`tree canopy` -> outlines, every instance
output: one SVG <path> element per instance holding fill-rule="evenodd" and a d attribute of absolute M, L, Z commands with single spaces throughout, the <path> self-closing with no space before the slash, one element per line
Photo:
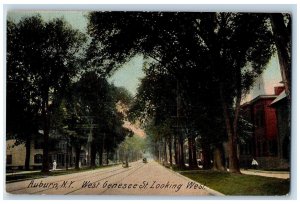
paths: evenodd
<path fill-rule="evenodd" d="M 16 138 L 18 143 L 30 144 L 31 138 L 43 133 L 43 171 L 49 171 L 48 153 L 49 149 L 49 135 L 54 131 L 60 132 L 76 148 L 76 168 L 79 168 L 80 151 L 83 145 L 90 146 L 90 166 L 95 167 L 97 153 L 101 165 L 103 160 L 102 156 L 105 151 L 108 161 L 121 143 L 123 150 L 128 143 L 141 145 L 137 138 L 125 138 L 133 133 L 123 127 L 124 120 L 139 121 L 146 131 L 155 152 L 160 143 L 159 155 L 163 154 L 165 162 L 168 153 L 172 164 L 172 146 L 174 150 L 176 163 L 184 167 L 185 154 L 184 145 L 187 140 L 190 167 L 197 166 L 196 155 L 196 147 L 200 145 L 205 156 L 204 167 L 209 169 L 211 156 L 217 161 L 213 168 L 224 169 L 225 161 L 220 155 L 223 150 L 223 144 L 227 142 L 228 149 L 229 171 L 240 173 L 237 148 L 238 143 L 245 140 L 246 131 L 252 127 L 240 115 L 240 103 L 251 88 L 255 79 L 262 73 L 273 54 L 277 50 L 288 97 L 289 95 L 291 43 L 290 34 L 290 16 L 281 14 L 218 12 L 89 12 L 88 17 L 88 37 L 73 28 L 63 19 L 54 19 L 46 22 L 40 15 L 23 18 L 18 23 L 8 20 L 7 25 L 7 135 Z M 144 59 L 144 72 L 146 76 L 141 80 L 137 95 L 133 97 L 125 88 L 116 87 L 107 80 L 114 72 L 137 55 L 142 55 Z M 30 165 L 27 157 L 26 166 Z"/>
<path fill-rule="evenodd" d="M 75 30 L 65 21 L 61 19 L 57 19 L 47 22 L 44 21 L 40 15 L 24 18 L 20 22 L 16 23 L 12 21 L 7 22 L 8 27 L 7 42 L 8 40 L 7 63 L 8 70 L 7 79 L 8 83 L 13 88 L 18 87 L 18 89 L 9 90 L 8 92 L 14 92 L 15 95 L 8 94 L 8 101 L 17 99 L 18 102 L 26 103 L 26 108 L 18 111 L 13 117 L 19 118 L 23 116 L 25 111 L 27 115 L 32 109 L 36 115 L 40 115 L 41 127 L 35 126 L 43 129 L 44 138 L 43 159 L 43 171 L 48 171 L 49 167 L 48 160 L 48 144 L 50 121 L 51 104 L 55 103 L 52 96 L 62 93 L 61 90 L 65 89 L 75 75 L 79 67 L 80 62 L 83 42 L 85 41 L 85 36 L 77 30 Z M 27 120 L 22 119 L 22 125 Z M 10 122 L 10 117 L 8 117 L 8 125 Z M 27 132 L 24 129 L 20 131 Z"/>
<path fill-rule="evenodd" d="M 93 58 L 93 63 L 100 63 L 104 71 L 109 73 L 136 54 L 140 53 L 158 64 L 162 70 L 176 78 L 182 90 L 183 100 L 187 104 L 191 104 L 188 100 L 191 89 L 195 93 L 205 94 L 205 90 L 215 92 L 219 99 L 219 104 L 222 108 L 224 123 L 228 137 L 229 145 L 229 167 L 232 172 L 239 172 L 236 148 L 237 142 L 237 131 L 239 116 L 239 107 L 242 96 L 248 92 L 255 78 L 262 72 L 273 53 L 273 43 L 268 16 L 264 14 L 252 13 L 214 13 L 172 12 L 91 12 L 89 16 L 89 24 L 88 29 L 92 39 L 93 45 L 89 51 L 93 54 L 95 50 L 102 52 Z M 187 110 L 190 106 L 184 106 Z M 206 97 L 210 97 L 209 93 Z"/>

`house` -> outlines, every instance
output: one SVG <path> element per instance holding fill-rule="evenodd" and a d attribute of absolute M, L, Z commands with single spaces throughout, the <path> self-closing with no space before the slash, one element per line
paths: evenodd
<path fill-rule="evenodd" d="M 26 148 L 24 143 L 16 145 L 16 140 L 14 139 L 8 139 L 10 140 L 6 140 L 6 165 L 7 169 L 24 169 L 25 166 Z M 29 164 L 31 169 L 41 169 L 42 163 L 42 159 L 43 151 L 41 143 L 39 140 L 34 140 L 30 145 L 30 159 Z"/>
<path fill-rule="evenodd" d="M 66 139 L 60 135 L 52 133 L 49 147 L 49 162 L 50 168 L 52 168 L 52 164 L 55 159 L 57 163 L 57 168 L 75 167 L 75 150 Z M 6 167 L 9 171 L 9 169 L 21 169 L 19 170 L 25 169 L 26 148 L 24 143 L 18 144 L 15 139 L 6 139 Z M 41 134 L 41 137 L 35 138 L 31 141 L 30 148 L 30 161 L 29 163 L 30 169 L 42 169 L 43 153 L 43 139 Z M 85 147 L 83 147 L 80 154 L 80 162 L 82 166 L 87 165 L 87 151 Z"/>
<path fill-rule="evenodd" d="M 274 108 L 276 112 L 277 123 L 278 135 L 278 154 L 282 161 L 280 162 L 284 163 L 288 163 L 290 160 L 290 147 L 291 139 L 290 141 L 291 132 L 291 128 L 290 105 L 288 104 L 288 100 L 285 91 L 282 91 L 271 104 L 270 107 Z"/>
<path fill-rule="evenodd" d="M 281 151 L 283 145 L 282 143 L 283 139 L 280 138 L 278 127 L 278 120 L 274 103 L 283 91 L 284 87 L 274 87 L 274 94 L 270 95 L 260 95 L 248 102 L 243 104 L 241 107 L 241 115 L 249 122 L 253 125 L 250 137 L 245 139 L 244 144 L 240 144 L 240 164 L 242 168 L 248 168 L 251 164 L 252 157 L 254 158 L 259 162 L 259 167 L 264 169 L 285 168 L 289 168 L 288 162 L 283 161 L 283 155 Z M 289 146 L 289 142 L 285 142 L 285 147 Z M 287 120 L 287 118 L 282 118 L 283 120 Z M 282 116 L 286 117 L 287 115 Z"/>

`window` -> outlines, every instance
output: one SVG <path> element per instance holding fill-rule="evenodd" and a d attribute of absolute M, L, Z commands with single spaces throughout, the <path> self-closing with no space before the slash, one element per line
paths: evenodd
<path fill-rule="evenodd" d="M 12 155 L 7 155 L 6 160 L 6 164 L 10 165 L 11 163 L 12 165 Z"/>
<path fill-rule="evenodd" d="M 35 155 L 34 156 L 34 163 L 42 163 L 42 154 L 37 154 Z"/>
<path fill-rule="evenodd" d="M 43 144 L 41 140 L 35 140 L 34 143 L 34 148 L 37 149 L 43 149 Z"/>
<path fill-rule="evenodd" d="M 262 107 L 258 108 L 256 112 L 255 123 L 257 127 L 262 127 L 264 124 L 264 118 L 265 120 L 264 116 L 264 112 Z"/>

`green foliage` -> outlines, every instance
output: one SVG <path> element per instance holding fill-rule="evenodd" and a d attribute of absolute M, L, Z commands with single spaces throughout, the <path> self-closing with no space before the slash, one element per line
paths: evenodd
<path fill-rule="evenodd" d="M 95 72 L 86 72 L 74 86 L 74 94 L 77 93 L 77 98 L 74 105 L 80 107 L 81 111 L 80 112 L 82 114 L 77 116 L 83 119 L 87 125 L 86 131 L 89 131 L 88 124 L 91 123 L 96 125 L 93 131 L 93 140 L 98 146 L 102 146 L 104 141 L 106 150 L 112 151 L 121 141 L 123 141 L 127 132 L 122 126 L 123 124 L 123 115 L 120 114 L 116 108 L 116 104 L 119 99 L 125 92 L 123 91 L 119 91 L 119 89 L 109 84 L 106 79 L 100 76 Z M 79 110 L 74 113 L 79 113 Z"/>
<path fill-rule="evenodd" d="M 117 102 L 119 102 L 120 100 L 121 103 L 127 105 L 125 106 L 130 106 L 130 105 L 133 101 L 133 96 L 131 94 L 126 88 L 122 87 L 114 87 L 112 83 L 111 87 L 112 85 L 112 93 L 113 91 L 112 95 L 114 96 L 114 100 Z"/>
<path fill-rule="evenodd" d="M 8 42 L 14 43 L 16 47 L 13 49 L 8 48 L 8 58 L 13 62 L 8 61 L 8 64 L 12 63 L 15 75 L 17 75 L 27 71 L 27 80 L 38 90 L 49 88 L 56 90 L 65 86 L 71 79 L 75 75 L 78 68 L 77 64 L 80 57 L 79 50 L 85 40 L 85 36 L 77 30 L 73 30 L 70 25 L 61 19 L 55 19 L 45 23 L 40 16 L 34 16 L 32 17 L 24 18 L 17 24 L 8 21 L 8 28 L 16 37 L 18 42 L 11 42 L 15 39 L 8 34 Z M 14 53 L 9 54 L 11 52 L 18 52 Z"/>
<path fill-rule="evenodd" d="M 122 159 L 121 157 L 121 159 L 129 161 L 135 160 L 138 156 L 140 158 L 142 155 L 146 150 L 146 143 L 145 139 L 140 137 L 136 135 L 130 135 L 125 138 L 125 140 L 119 145 L 118 150 L 120 151 Z"/>
<path fill-rule="evenodd" d="M 181 126 L 183 136 L 196 135 L 212 144 L 224 142 L 226 129 L 231 126 L 235 131 L 250 125 L 233 119 L 238 112 L 240 98 L 247 93 L 256 77 L 261 74 L 274 51 L 272 33 L 267 15 L 254 13 L 148 12 L 91 12 L 88 16 L 89 21 L 88 28 L 90 42 L 87 50 L 83 46 L 87 38 L 78 31 L 72 29 L 62 18 L 46 22 L 39 16 L 24 18 L 18 23 L 7 21 L 7 82 L 7 125 L 8 134 L 15 135 L 23 142 L 27 135 L 35 134 L 42 124 L 45 134 L 50 127 L 59 131 L 71 138 L 77 144 L 82 144 L 88 133 L 92 133 L 94 145 L 99 148 L 104 146 L 107 151 L 112 151 L 124 140 L 129 131 L 122 127 L 124 116 L 116 108 L 116 103 L 120 102 L 131 108 L 128 116 L 131 121 L 140 120 L 147 129 L 153 142 L 171 137 L 174 133 L 174 124 Z M 144 67 L 146 76 L 142 81 L 135 99 L 123 88 L 116 88 L 105 80 L 118 68 L 137 54 L 142 54 L 149 65 Z M 82 126 L 96 124 L 91 132 Z M 231 121 L 229 126 L 224 125 L 225 120 Z"/>
<path fill-rule="evenodd" d="M 57 133 L 70 140 L 73 146 L 84 145 L 87 141 L 87 137 L 91 123 L 97 126 L 93 130 L 94 139 L 98 142 L 102 140 L 103 133 L 106 133 L 105 144 L 106 149 L 111 151 L 119 143 L 125 138 L 126 131 L 122 126 L 122 116 L 116 111 L 116 100 L 123 100 L 129 103 L 130 97 L 125 91 L 121 91 L 111 86 L 103 76 L 91 71 L 86 71 L 82 68 L 84 57 L 84 48 L 85 36 L 72 28 L 63 19 L 55 19 L 45 23 L 39 15 L 22 19 L 18 24 L 11 21 L 8 22 L 8 52 L 7 56 L 8 60 L 8 102 L 12 102 L 8 109 L 8 131 L 12 132 L 11 134 L 19 133 L 17 138 L 23 139 L 22 133 L 25 138 L 29 136 L 40 128 L 34 120 L 38 120 L 43 110 L 47 118 L 43 119 L 42 127 L 47 128 L 48 127 Z M 20 128 L 16 127 L 19 121 Z M 77 74 L 81 74 L 80 79 Z M 34 128 L 31 131 L 29 127 Z"/>
<path fill-rule="evenodd" d="M 133 121 L 138 120 L 142 124 L 146 131 L 147 137 L 147 144 L 149 151 L 153 152 L 157 148 L 156 144 L 160 142 L 166 138 L 171 138 L 175 132 L 174 125 L 175 125 L 176 107 L 176 80 L 171 76 L 164 72 L 160 69 L 161 67 L 156 64 L 152 64 L 149 68 L 145 70 L 147 76 L 141 80 L 141 84 L 139 88 L 134 102 L 130 108 L 129 113 L 129 119 Z"/>
<path fill-rule="evenodd" d="M 153 65 L 148 68 L 151 76 L 145 78 L 142 83 L 137 100 L 146 102 L 150 97 L 154 100 L 155 89 L 161 85 L 155 83 L 155 87 L 151 87 L 158 78 L 155 76 L 155 72 L 165 73 L 165 77 L 174 78 L 179 81 L 183 103 L 184 111 L 192 124 L 199 123 L 198 115 L 211 115 L 210 109 L 216 109 L 220 104 L 220 98 L 219 83 L 223 86 L 225 99 L 229 109 L 234 108 L 233 102 L 239 97 L 247 93 L 256 77 L 261 73 L 273 53 L 272 35 L 267 15 L 254 13 L 201 13 L 167 12 L 92 12 L 89 16 L 89 33 L 93 40 L 92 46 L 99 45 L 103 54 L 93 59 L 95 63 L 106 61 L 109 62 L 102 68 L 108 73 L 117 69 L 119 65 L 127 61 L 133 56 L 139 53 L 143 54 L 145 58 L 151 59 Z M 160 114 L 162 110 L 156 111 L 159 107 L 157 101 L 155 105 L 143 102 L 137 102 L 133 107 L 134 112 L 140 112 L 144 115 Z M 213 117 L 216 121 L 221 121 L 223 109 L 219 109 Z M 168 95 L 174 87 L 161 93 L 171 100 Z"/>
<path fill-rule="evenodd" d="M 145 150 L 145 146 L 144 139 L 136 135 L 132 135 L 132 136 L 126 138 L 119 146 L 120 150 L 131 151 L 143 151 Z"/>
<path fill-rule="evenodd" d="M 156 124 L 160 123 L 171 117 L 176 115 L 176 83 L 175 78 L 171 76 L 163 73 L 159 71 L 159 67 L 152 65 L 146 72 L 146 77 L 141 80 L 141 84 L 138 89 L 138 93 L 133 104 L 130 109 L 130 113 L 129 118 L 132 120 L 138 120 L 136 119 L 144 120 L 148 120 L 154 119 Z"/>
<path fill-rule="evenodd" d="M 79 51 L 82 44 L 85 40 L 85 36 L 78 31 L 71 28 L 71 26 L 61 19 L 55 19 L 48 22 L 44 22 L 40 15 L 31 17 L 23 18 L 20 22 L 16 23 L 12 21 L 7 21 L 7 105 L 7 132 L 16 135 L 17 139 L 24 140 L 41 128 L 41 122 L 42 101 L 45 100 L 49 101 L 46 96 L 51 92 L 51 96 L 64 89 L 68 84 L 77 71 L 77 65 L 81 58 Z M 50 97 L 53 105 L 57 102 Z"/>
<path fill-rule="evenodd" d="M 251 138 L 253 134 L 254 124 L 251 123 L 246 119 L 243 117 L 245 116 L 241 116 L 239 122 L 238 127 L 239 133 L 238 131 L 239 137 L 239 143 L 244 144 L 246 144 Z"/>

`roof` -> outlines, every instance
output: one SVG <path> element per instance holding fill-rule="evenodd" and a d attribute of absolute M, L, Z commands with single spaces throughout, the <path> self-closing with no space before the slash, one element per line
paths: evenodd
<path fill-rule="evenodd" d="M 261 99 L 276 99 L 277 96 L 275 95 L 260 95 L 250 101 L 245 103 L 241 105 L 241 107 L 246 106 L 252 104 Z"/>
<path fill-rule="evenodd" d="M 283 99 L 286 98 L 287 95 L 286 94 L 285 90 L 281 92 L 270 105 L 271 106 L 277 103 Z"/>

